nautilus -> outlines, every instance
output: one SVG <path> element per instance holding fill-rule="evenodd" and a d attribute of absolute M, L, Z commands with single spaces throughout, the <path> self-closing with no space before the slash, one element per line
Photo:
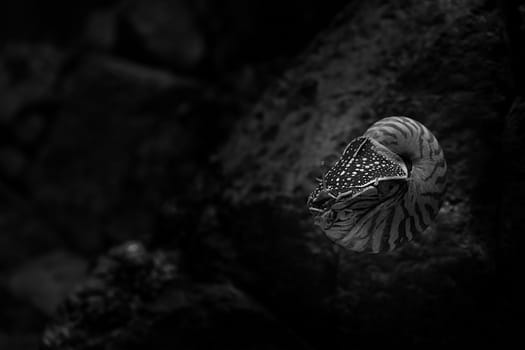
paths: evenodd
<path fill-rule="evenodd" d="M 424 125 L 408 117 L 389 117 L 377 121 L 363 135 L 352 140 L 345 148 L 340 158 L 323 175 L 318 184 L 308 198 L 307 205 L 316 225 L 320 226 L 328 238 L 339 245 L 351 251 L 376 253 L 391 251 L 416 238 L 421 236 L 434 220 L 440 208 L 446 184 L 447 166 L 443 151 L 436 138 Z"/>

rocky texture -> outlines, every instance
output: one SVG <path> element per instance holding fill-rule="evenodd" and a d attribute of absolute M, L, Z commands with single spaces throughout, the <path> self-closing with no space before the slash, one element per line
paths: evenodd
<path fill-rule="evenodd" d="M 498 87 L 494 77 L 502 77 L 501 58 L 490 56 L 490 51 L 495 52 L 501 47 L 501 38 L 496 31 L 494 13 L 475 16 L 472 12 L 477 3 L 460 1 L 440 3 L 422 1 L 415 3 L 391 4 L 372 2 L 361 7 L 349 7 L 337 20 L 332 30 L 320 35 L 311 47 L 265 95 L 250 117 L 240 123 L 219 157 L 225 175 L 233 180 L 229 193 L 234 202 L 261 199 L 273 199 L 279 196 L 305 196 L 313 187 L 313 179 L 308 177 L 319 165 L 320 160 L 331 154 L 340 152 L 350 139 L 361 134 L 371 122 L 387 115 L 405 114 L 420 120 L 432 129 L 444 145 L 449 158 L 454 158 L 455 147 L 448 147 L 441 119 L 446 119 L 448 123 L 466 123 L 468 117 L 460 115 L 457 110 L 473 101 L 478 96 Z M 484 57 L 474 58 L 484 41 L 489 43 Z M 503 91 L 491 97 L 496 107 L 504 100 Z M 488 64 L 495 72 L 480 73 L 473 64 L 484 67 Z M 442 101 L 450 101 L 453 106 L 444 106 Z"/>
<path fill-rule="evenodd" d="M 236 246 L 245 263 L 254 266 L 255 275 L 271 282 L 272 290 L 289 297 L 279 305 L 302 313 L 303 317 L 317 305 L 337 330 L 330 333 L 330 341 L 308 334 L 320 346 L 324 340 L 336 346 L 352 338 L 352 344 L 384 344 L 406 346 L 467 343 L 478 333 L 477 339 L 492 340 L 490 329 L 502 330 L 493 318 L 496 307 L 491 298 L 497 298 L 493 255 L 498 245 L 499 191 L 490 183 L 497 175 L 496 161 L 503 116 L 509 106 L 508 64 L 498 11 L 479 1 L 405 1 L 401 3 L 375 1 L 350 7 L 337 18 L 331 29 L 321 35 L 257 104 L 249 117 L 239 122 L 217 159 L 228 182 L 224 197 L 238 208 L 234 218 L 241 227 Z M 314 186 L 314 178 L 320 161 L 340 152 L 351 139 L 361 134 L 374 121 L 390 115 L 405 115 L 419 120 L 435 133 L 443 148 L 449 167 L 449 186 L 437 223 L 420 241 L 392 254 L 369 256 L 340 251 L 330 246 L 319 231 L 313 228 L 304 205 L 307 196 Z M 257 277 L 242 279 L 252 291 L 268 302 L 273 298 L 271 292 L 257 291 Z M 317 322 L 310 319 L 299 326 L 305 331 L 316 328 Z M 486 317 L 475 310 L 485 307 L 490 310 Z M 285 316 L 296 322 L 299 318 L 284 311 Z M 327 285 L 326 276 L 333 276 L 331 288 Z M 257 242 L 249 245 L 248 238 Z"/>
<path fill-rule="evenodd" d="M 43 341 L 46 346 L 57 348 L 93 348 L 107 344 L 119 337 L 122 329 L 124 333 L 139 331 L 148 321 L 138 316 L 146 311 L 143 303 L 157 296 L 164 286 L 176 276 L 175 266 L 169 262 L 163 253 L 148 253 L 141 244 L 134 242 L 129 243 L 113 248 L 107 255 L 100 258 L 90 279 L 83 284 L 76 293 L 72 294 L 62 306 L 62 318 L 58 324 L 50 326 L 45 335 Z M 134 329 L 135 324 L 139 329 Z"/>
<path fill-rule="evenodd" d="M 107 255 L 100 258 L 90 278 L 66 301 L 54 324 L 49 326 L 43 338 L 44 347 L 52 349 L 99 349 L 116 348 L 139 349 L 145 347 L 191 349 L 224 348 L 233 349 L 308 349 L 292 332 L 287 330 L 259 305 L 230 283 L 199 283 L 191 280 L 178 269 L 177 253 L 148 252 L 139 242 L 129 242 L 111 250 Z"/>

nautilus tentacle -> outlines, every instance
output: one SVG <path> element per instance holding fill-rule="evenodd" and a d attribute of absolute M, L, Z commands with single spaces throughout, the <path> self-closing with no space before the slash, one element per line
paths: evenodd
<path fill-rule="evenodd" d="M 435 218 L 441 204 L 441 198 L 445 188 L 447 167 L 443 152 L 437 140 L 427 128 L 415 120 L 405 117 L 389 117 L 376 122 L 363 135 L 351 141 L 345 149 L 341 157 L 324 175 L 316 189 L 308 197 L 308 206 L 317 223 L 331 240 L 350 250 L 376 252 L 392 250 L 406 242 L 422 234 Z"/>

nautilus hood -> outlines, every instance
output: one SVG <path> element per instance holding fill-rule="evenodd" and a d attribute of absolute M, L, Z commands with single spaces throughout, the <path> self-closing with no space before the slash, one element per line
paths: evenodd
<path fill-rule="evenodd" d="M 340 159 L 326 172 L 317 187 L 310 195 L 308 201 L 308 207 L 322 209 L 326 203 L 328 198 L 338 199 L 344 196 L 350 198 L 358 194 L 374 183 L 377 185 L 378 181 L 400 179 L 406 179 L 408 176 L 408 169 L 401 157 L 394 153 L 378 142 L 370 138 L 361 136 L 355 139 L 345 148 Z"/>

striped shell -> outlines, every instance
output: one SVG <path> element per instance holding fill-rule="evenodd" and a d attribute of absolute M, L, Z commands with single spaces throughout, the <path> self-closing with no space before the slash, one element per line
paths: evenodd
<path fill-rule="evenodd" d="M 442 149 L 433 134 L 424 126 L 415 120 L 405 117 L 389 117 L 378 121 L 367 130 L 364 135 L 353 140 L 347 145 L 340 158 L 323 176 L 319 184 L 308 198 L 308 207 L 315 221 L 332 241 L 352 251 L 365 252 L 375 252 L 390 251 L 421 235 L 433 221 L 440 208 L 442 195 L 445 189 L 447 166 Z"/>

